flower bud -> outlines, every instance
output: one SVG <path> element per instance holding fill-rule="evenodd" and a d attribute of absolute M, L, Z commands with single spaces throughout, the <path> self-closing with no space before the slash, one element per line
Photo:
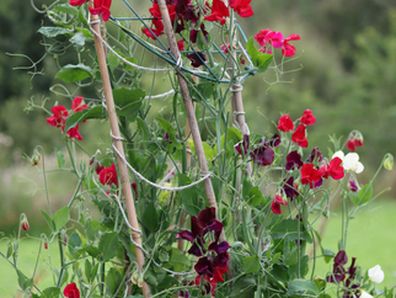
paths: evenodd
<path fill-rule="evenodd" d="M 393 170 L 394 162 L 394 158 L 392 154 L 388 153 L 387 153 L 384 158 L 383 162 L 383 166 L 386 170 L 391 171 Z"/>
<path fill-rule="evenodd" d="M 35 149 L 33 152 L 33 154 L 31 158 L 30 159 L 31 165 L 33 166 L 37 166 L 39 163 L 41 159 L 41 155 L 39 151 Z"/>
<path fill-rule="evenodd" d="M 30 226 L 27 218 L 25 214 L 23 214 L 21 215 L 20 228 L 24 231 L 28 231 L 30 228 Z"/>

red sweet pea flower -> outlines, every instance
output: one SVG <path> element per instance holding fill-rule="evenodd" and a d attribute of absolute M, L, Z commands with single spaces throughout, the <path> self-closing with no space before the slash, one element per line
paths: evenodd
<path fill-rule="evenodd" d="M 283 199 L 281 195 L 276 195 L 273 200 L 271 205 L 271 209 L 274 214 L 282 214 L 281 205 L 287 206 L 287 201 Z"/>
<path fill-rule="evenodd" d="M 70 298 L 80 298 L 80 292 L 77 286 L 74 282 L 70 283 L 64 288 L 64 289 L 63 293 L 65 297 Z"/>
<path fill-rule="evenodd" d="M 281 131 L 286 132 L 290 131 L 294 129 L 294 125 L 293 121 L 289 115 L 290 114 L 283 114 L 279 119 L 277 128 Z"/>
<path fill-rule="evenodd" d="M 102 185 L 110 185 L 115 184 L 113 185 L 118 186 L 118 181 L 116 168 L 114 162 L 112 165 L 108 167 L 104 167 L 100 170 L 99 175 L 99 180 Z"/>
<path fill-rule="evenodd" d="M 67 135 L 72 139 L 76 139 L 80 141 L 84 139 L 83 138 L 79 131 L 79 125 L 75 125 L 77 126 L 71 128 L 67 131 Z"/>
<path fill-rule="evenodd" d="M 320 170 L 316 169 L 314 165 L 311 163 L 305 163 L 307 164 L 303 164 L 302 168 L 300 169 L 301 179 L 301 183 L 304 185 L 310 185 L 310 188 L 314 188 L 320 186 L 322 182 L 322 173 Z"/>
<path fill-rule="evenodd" d="M 223 1 L 221 0 L 213 0 L 213 3 L 211 9 L 211 14 L 205 17 L 205 20 L 212 22 L 218 22 L 222 25 L 224 25 L 227 17 L 229 17 L 229 11 L 227 7 Z"/>
<path fill-rule="evenodd" d="M 182 40 L 178 40 L 177 43 L 177 44 L 179 51 L 184 51 L 185 49 L 185 47 L 184 40 L 180 39 Z"/>
<path fill-rule="evenodd" d="M 105 22 L 109 20 L 110 16 L 110 9 L 112 2 L 112 0 L 94 0 L 94 6 L 89 8 L 89 10 L 92 15 L 100 15 Z"/>
<path fill-rule="evenodd" d="M 362 139 L 351 139 L 349 140 L 348 140 L 346 145 L 347 149 L 351 152 L 355 152 L 357 150 L 355 149 L 364 145 L 364 143 Z"/>
<path fill-rule="evenodd" d="M 303 114 L 300 120 L 302 124 L 307 125 L 305 126 L 310 126 L 316 123 L 316 118 L 313 113 L 312 110 L 308 109 L 306 109 L 303 113 Z"/>
<path fill-rule="evenodd" d="M 52 116 L 51 116 L 46 119 L 48 124 L 52 126 L 60 128 L 63 130 L 65 126 L 66 120 L 69 114 L 67 109 L 62 105 L 56 105 L 51 108 Z"/>
<path fill-rule="evenodd" d="M 81 96 L 76 96 L 72 101 L 72 109 L 74 112 L 78 112 L 83 111 L 87 109 L 88 109 L 88 105 L 86 103 L 85 105 L 84 98 Z"/>
<path fill-rule="evenodd" d="M 86 3 L 87 2 L 89 1 L 87 0 L 69 0 L 69 4 L 72 6 L 80 6 Z"/>
<path fill-rule="evenodd" d="M 299 40 L 301 39 L 301 36 L 297 34 L 291 34 L 291 35 L 284 39 L 284 42 L 282 48 L 282 55 L 286 57 L 292 57 L 295 55 L 296 51 L 296 49 L 294 45 L 290 44 L 290 41 Z"/>
<path fill-rule="evenodd" d="M 342 165 L 342 161 L 340 158 L 336 157 L 332 159 L 328 165 L 325 165 L 320 168 L 321 173 L 322 171 L 322 176 L 325 178 L 331 177 L 335 180 L 339 180 L 343 178 L 345 174 L 344 173 L 344 169 Z"/>
<path fill-rule="evenodd" d="M 292 141 L 304 148 L 308 147 L 308 142 L 306 132 L 306 128 L 303 124 L 299 124 L 292 136 Z"/>
<path fill-rule="evenodd" d="M 230 0 L 230 7 L 234 9 L 234 11 L 238 13 L 238 15 L 244 18 L 251 17 L 254 13 L 254 12 L 250 4 L 252 0 Z"/>
<path fill-rule="evenodd" d="M 162 21 L 162 17 L 158 3 L 154 1 L 152 6 L 149 10 L 150 13 L 154 19 L 152 21 L 152 28 L 143 28 L 142 31 L 146 36 L 154 40 L 158 37 L 163 34 L 164 30 L 164 26 Z M 175 21 L 176 15 L 176 5 L 172 4 L 167 4 L 168 11 L 171 19 L 172 23 Z"/>

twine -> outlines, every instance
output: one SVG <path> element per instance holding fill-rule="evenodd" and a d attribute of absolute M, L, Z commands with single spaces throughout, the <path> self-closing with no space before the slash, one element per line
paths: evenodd
<path fill-rule="evenodd" d="M 154 187 L 160 190 L 165 191 L 169 191 L 173 192 L 182 191 L 193 187 L 201 183 L 207 179 L 211 177 L 212 174 L 210 173 L 203 174 L 203 177 L 198 180 L 186 185 L 181 186 L 177 187 L 172 187 L 161 185 L 151 181 L 145 177 L 132 166 L 120 152 L 113 143 L 112 147 L 118 156 L 127 166 L 131 172 L 141 180 Z"/>
<path fill-rule="evenodd" d="M 102 36 L 97 33 L 92 27 L 92 25 L 97 24 L 101 22 L 100 19 L 99 19 L 92 21 L 90 19 L 90 15 L 88 18 L 88 22 L 90 25 L 90 29 L 97 38 L 105 45 L 107 49 L 113 53 L 116 57 L 126 64 L 132 67 L 142 70 L 157 72 L 166 71 L 170 71 L 170 68 L 155 68 L 143 66 L 133 63 L 129 61 L 118 53 L 117 51 L 113 49 L 109 43 L 102 38 Z"/>

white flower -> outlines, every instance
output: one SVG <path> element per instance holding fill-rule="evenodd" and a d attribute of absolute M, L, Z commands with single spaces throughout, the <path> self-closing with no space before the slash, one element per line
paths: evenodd
<path fill-rule="evenodd" d="M 360 298 L 375 298 L 373 296 L 366 292 L 362 290 L 361 293 Z"/>
<path fill-rule="evenodd" d="M 345 155 L 342 151 L 338 151 L 333 154 L 332 159 L 336 157 L 340 158 L 343 162 L 343 166 L 346 171 L 351 171 L 357 174 L 358 174 L 362 173 L 364 169 L 364 165 L 359 161 L 359 156 L 357 153 L 353 152 L 349 153 Z"/>
<path fill-rule="evenodd" d="M 378 284 L 383 282 L 384 278 L 384 274 L 383 270 L 382 270 L 380 265 L 376 265 L 368 270 L 368 275 L 370 280 L 373 282 Z"/>

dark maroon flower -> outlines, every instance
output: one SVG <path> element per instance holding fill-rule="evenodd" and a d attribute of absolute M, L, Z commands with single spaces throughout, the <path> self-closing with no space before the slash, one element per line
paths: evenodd
<path fill-rule="evenodd" d="M 303 162 L 301 158 L 301 155 L 295 150 L 296 151 L 292 151 L 287 155 L 286 160 L 286 164 L 285 168 L 289 171 L 293 169 L 299 169 L 303 164 Z"/>
<path fill-rule="evenodd" d="M 177 0 L 176 3 L 176 13 L 179 18 L 183 20 L 188 20 L 194 23 L 198 21 L 198 16 L 195 14 L 194 7 L 191 2 L 191 0 Z"/>
<path fill-rule="evenodd" d="M 248 152 L 250 141 L 249 135 L 244 135 L 243 138 L 243 140 L 235 145 L 234 147 L 236 151 L 239 155 L 246 155 Z"/>
<path fill-rule="evenodd" d="M 344 250 L 340 250 L 337 254 L 334 259 L 334 264 L 338 266 L 340 265 L 344 266 L 343 265 L 347 264 L 348 260 L 348 258 L 346 252 Z"/>
<path fill-rule="evenodd" d="M 213 275 L 213 267 L 208 257 L 204 257 L 200 258 L 194 267 L 195 271 L 200 275 Z"/>
<path fill-rule="evenodd" d="M 358 192 L 359 190 L 360 189 L 358 184 L 356 180 L 352 179 L 350 179 L 349 182 L 349 189 L 353 192 Z"/>
<path fill-rule="evenodd" d="M 308 159 L 308 162 L 311 163 L 316 162 L 314 161 L 321 162 L 323 160 L 323 156 L 321 152 L 318 147 L 314 147 L 312 150 Z"/>
<path fill-rule="evenodd" d="M 214 251 L 218 254 L 222 254 L 226 252 L 227 252 L 230 247 L 230 246 L 227 241 L 224 241 L 220 243 L 214 242 L 212 242 L 209 246 L 209 250 L 213 250 Z"/>
<path fill-rule="evenodd" d="M 283 186 L 283 190 L 286 196 L 291 200 L 292 200 L 299 195 L 299 194 L 297 190 L 297 186 L 294 185 L 294 179 L 293 177 L 289 177 L 285 182 Z"/>
<path fill-rule="evenodd" d="M 265 144 L 270 145 L 268 146 L 274 147 L 274 148 L 279 146 L 281 143 L 281 136 L 278 134 L 274 134 L 272 138 L 266 141 L 265 140 Z"/>
<path fill-rule="evenodd" d="M 205 64 L 206 60 L 206 57 L 204 53 L 200 52 L 195 52 L 187 55 L 187 58 L 191 61 L 191 65 L 196 68 L 197 68 Z"/>
<path fill-rule="evenodd" d="M 271 147 L 267 145 L 263 145 L 255 149 L 251 152 L 251 156 L 255 163 L 256 163 L 262 166 L 267 166 L 272 164 L 275 156 L 274 151 Z"/>

